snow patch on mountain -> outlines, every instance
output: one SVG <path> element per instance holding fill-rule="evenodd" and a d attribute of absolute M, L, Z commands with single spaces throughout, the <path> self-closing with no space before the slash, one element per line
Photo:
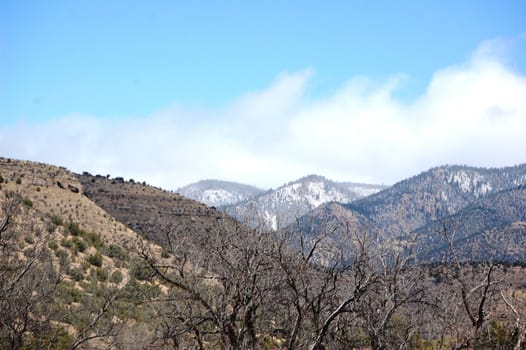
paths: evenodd
<path fill-rule="evenodd" d="M 273 231 L 277 231 L 278 227 L 277 215 L 272 215 L 267 211 L 265 211 L 264 214 L 264 223 L 270 227 Z"/>
<path fill-rule="evenodd" d="M 489 179 L 484 176 L 476 171 L 472 171 L 468 172 L 464 170 L 460 170 L 458 171 L 454 171 L 449 174 L 449 183 L 454 183 L 459 187 L 462 192 L 467 193 L 471 193 L 478 197 L 484 196 L 492 191 L 493 187 Z"/>
<path fill-rule="evenodd" d="M 195 200 L 210 206 L 215 206 L 217 207 L 229 205 L 250 199 L 262 193 L 264 191 L 253 186 L 232 182 L 216 180 L 204 180 L 191 184 L 178 189 L 177 192 L 184 196 Z"/>
<path fill-rule="evenodd" d="M 223 189 L 209 189 L 202 192 L 201 199 L 204 203 L 209 203 L 213 205 L 224 205 L 234 203 L 239 200 L 237 196 L 233 193 L 227 191 Z"/>
<path fill-rule="evenodd" d="M 459 172 L 452 174 L 451 175 L 452 179 L 450 182 L 456 183 L 463 192 L 471 192 L 472 184 L 472 179 L 470 176 L 469 177 L 465 171 L 459 171 Z"/>
<path fill-rule="evenodd" d="M 331 202 L 348 203 L 356 199 L 363 197 L 362 193 L 374 193 L 384 188 L 383 186 L 371 185 L 365 185 L 349 183 L 340 183 L 329 180 L 321 176 L 311 175 L 280 187 L 273 191 L 269 191 L 251 200 L 226 207 L 225 211 L 238 219 L 246 222 L 255 227 L 259 227 L 262 225 L 267 229 L 274 231 L 287 226 L 306 213 L 324 204 Z M 360 192 L 351 190 L 351 186 L 360 189 Z"/>

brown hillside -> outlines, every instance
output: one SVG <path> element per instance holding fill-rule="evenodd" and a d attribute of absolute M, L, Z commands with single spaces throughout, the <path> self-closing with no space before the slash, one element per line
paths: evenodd
<path fill-rule="evenodd" d="M 82 195 L 84 191 L 83 187 L 76 176 L 65 168 L 36 162 L 0 158 L 0 174 L 3 178 L 2 188 L 7 191 L 14 191 L 32 202 L 33 209 L 39 212 L 41 216 L 57 216 L 68 222 L 78 223 L 84 230 L 100 234 L 103 241 L 117 243 L 128 249 L 135 247 L 139 239 L 136 233 L 121 223 L 98 206 L 88 198 Z"/>
<path fill-rule="evenodd" d="M 162 251 L 161 247 L 145 239 L 110 215 L 83 194 L 83 187 L 74 174 L 64 168 L 40 163 L 0 158 L 0 316 L 0 349 L 17 348 L 38 349 L 42 348 L 65 349 L 94 349 L 109 348 L 108 344 L 119 342 L 122 349 L 143 349 L 154 334 L 151 330 L 143 334 L 141 340 L 132 338 L 135 333 L 155 328 L 155 315 L 139 301 L 146 290 L 158 296 L 166 288 L 153 279 L 152 274 L 140 258 L 140 252 L 147 251 L 151 257 L 162 264 L 168 263 L 173 256 Z"/>
<path fill-rule="evenodd" d="M 121 178 L 112 179 L 98 175 L 94 176 L 85 173 L 78 176 L 83 188 L 84 194 L 94 202 L 118 220 L 148 238 L 158 243 L 166 243 L 167 235 L 175 236 L 188 235 L 203 238 L 211 231 L 223 228 L 230 231 L 244 229 L 240 224 L 222 212 L 193 200 L 188 199 L 180 195 L 140 183 L 132 181 L 125 181 Z"/>

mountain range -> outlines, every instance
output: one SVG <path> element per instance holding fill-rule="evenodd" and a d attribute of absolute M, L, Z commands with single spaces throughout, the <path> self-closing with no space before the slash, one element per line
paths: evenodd
<path fill-rule="evenodd" d="M 454 253 L 459 260 L 482 261 L 489 259 L 511 262 L 524 260 L 526 253 L 526 185 L 521 185 L 517 187 L 493 193 L 472 202 L 456 213 L 430 223 L 412 232 L 411 236 L 417 243 L 415 249 L 418 253 L 420 260 L 435 261 L 445 261 L 452 258 L 452 252 L 449 245 L 450 241 L 454 243 Z"/>
<path fill-rule="evenodd" d="M 436 167 L 390 186 L 335 182 L 318 175 L 310 175 L 272 190 L 263 191 L 251 186 L 214 180 L 203 181 L 183 188 L 177 192 L 205 203 L 214 204 L 222 211 L 252 227 L 270 231 L 286 230 L 300 232 L 303 237 L 314 236 L 330 231 L 329 242 L 341 241 L 352 232 L 368 232 L 388 244 L 414 245 L 421 259 L 429 262 L 441 260 L 450 253 L 447 242 L 448 236 L 457 247 L 458 257 L 464 260 L 476 260 L 493 259 L 511 261 L 523 260 L 526 256 L 524 232 L 526 210 L 523 204 L 526 179 L 526 164 L 501 168 L 480 168 L 457 165 L 447 165 Z"/>
<path fill-rule="evenodd" d="M 318 234 L 324 228 L 331 227 L 341 236 L 350 231 L 354 232 L 366 230 L 392 245 L 403 239 L 405 246 L 418 236 L 419 240 L 417 245 L 422 257 L 429 261 L 435 260 L 445 253 L 444 223 L 447 223 L 446 229 L 452 237 L 453 243 L 464 251 L 460 256 L 465 259 L 479 259 L 520 260 L 526 258 L 526 249 L 523 227 L 526 208 L 523 204 L 526 179 L 526 164 L 511 167 L 486 169 L 463 166 L 445 166 L 437 167 L 405 180 L 377 193 L 346 204 L 333 203 L 319 207 L 303 216 L 291 229 L 300 231 L 303 235 Z M 482 237 L 487 237 L 491 232 L 491 237 L 486 245 L 481 242 Z"/>
<path fill-rule="evenodd" d="M 490 316 L 485 325 L 504 325 L 511 337 L 517 329 L 514 316 L 523 314 L 525 297 L 524 265 L 526 261 L 526 165 L 495 169 L 449 166 L 437 167 L 366 196 L 357 195 L 349 183 L 335 183 L 318 176 L 309 176 L 235 204 L 275 202 L 313 208 L 287 226 L 276 225 L 278 232 L 253 229 L 227 214 L 229 207 L 215 208 L 173 192 L 119 177 L 72 173 L 63 167 L 0 157 L 0 344 L 0 348 L 32 348 L 81 349 L 118 348 L 127 349 L 162 348 L 176 340 L 180 348 L 233 348 L 231 344 L 244 344 L 245 334 L 253 334 L 254 341 L 280 348 L 284 340 L 293 339 L 298 307 L 306 322 L 300 335 L 302 344 L 311 344 L 318 330 L 314 320 L 331 318 L 346 300 L 354 278 L 369 278 L 349 295 L 364 299 L 339 317 L 357 330 L 391 303 L 381 298 L 398 298 L 408 288 L 410 293 L 424 291 L 432 305 L 422 313 L 405 303 L 388 325 L 389 329 L 406 330 L 398 322 L 420 316 L 410 328 L 421 329 L 431 343 L 445 334 L 441 331 L 472 325 L 468 318 L 451 328 L 449 304 L 464 305 L 459 292 L 469 293 L 468 307 L 481 296 L 469 290 L 480 290 L 480 281 L 486 281 L 494 296 L 509 297 L 478 309 Z M 333 348 L 347 335 L 338 322 L 329 328 L 337 335 L 327 348 Z M 415 253 L 409 261 L 423 264 L 398 265 L 410 251 Z M 508 263 L 497 267 L 488 263 L 495 260 Z M 354 347 L 356 338 L 350 340 L 345 348 Z M 420 328 L 429 324 L 439 330 Z M 519 311 L 507 310 L 513 304 Z M 258 219 L 245 217 L 244 222 Z M 373 342 L 367 339 L 362 347 Z"/>
<path fill-rule="evenodd" d="M 250 227 L 276 231 L 289 225 L 303 215 L 323 204 L 331 202 L 348 203 L 386 188 L 385 186 L 379 185 L 332 181 L 322 176 L 310 175 L 281 186 L 274 190 L 263 191 L 251 186 L 216 180 L 206 180 L 180 188 L 176 192 L 209 205 L 213 205 L 240 221 L 247 223 Z"/>

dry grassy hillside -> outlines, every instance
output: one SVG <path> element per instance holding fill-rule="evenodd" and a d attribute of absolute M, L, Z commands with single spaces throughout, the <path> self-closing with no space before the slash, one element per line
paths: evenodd
<path fill-rule="evenodd" d="M 157 283 L 148 281 L 147 265 L 139 258 L 140 251 L 146 251 L 159 262 L 170 261 L 170 255 L 162 252 L 161 247 L 147 240 L 121 223 L 86 197 L 82 185 L 74 174 L 61 167 L 39 163 L 0 158 L 0 315 L 0 348 L 12 349 L 19 348 L 100 348 L 106 347 L 108 342 L 120 342 L 124 348 L 134 348 L 132 344 L 123 339 L 117 339 L 117 330 L 126 324 L 131 332 L 143 332 L 154 324 L 146 325 L 154 316 L 137 302 L 146 289 L 155 294 L 167 289 Z M 131 334 L 119 332 L 119 337 Z M 151 328 L 144 337 L 153 333 Z"/>
<path fill-rule="evenodd" d="M 127 249 L 135 250 L 140 239 L 138 235 L 113 217 L 84 195 L 85 190 L 76 176 L 64 168 L 41 163 L 0 158 L 0 174 L 3 178 L 2 188 L 6 191 L 14 191 L 32 203 L 32 207 L 42 216 L 59 216 L 63 221 L 77 223 L 82 229 L 99 234 L 104 242 L 118 243 Z M 142 240 L 141 244 L 146 244 L 146 241 Z"/>

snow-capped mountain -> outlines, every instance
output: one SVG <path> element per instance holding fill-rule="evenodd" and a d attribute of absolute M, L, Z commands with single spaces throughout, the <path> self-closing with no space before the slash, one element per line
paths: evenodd
<path fill-rule="evenodd" d="M 348 203 L 361 197 L 365 194 L 375 193 L 384 188 L 383 186 L 351 183 L 338 183 L 316 175 L 310 175 L 282 186 L 275 190 L 268 191 L 250 200 L 228 206 L 224 208 L 227 213 L 242 221 L 254 227 L 275 230 L 287 226 L 306 213 L 323 204 L 330 202 Z"/>
<path fill-rule="evenodd" d="M 256 187 L 249 185 L 226 181 L 216 180 L 203 180 L 177 189 L 176 192 L 188 198 L 193 199 L 210 206 L 220 207 L 237 203 L 250 199 L 264 192 L 264 191 Z"/>
<path fill-rule="evenodd" d="M 354 210 L 366 215 L 377 225 L 383 228 L 388 235 L 395 236 L 409 232 L 432 221 L 448 215 L 452 215 L 470 203 L 489 194 L 526 184 L 526 164 L 510 167 L 488 169 L 454 165 L 436 167 L 398 183 L 382 192 L 375 194 L 346 205 L 350 210 Z"/>
<path fill-rule="evenodd" d="M 448 243 L 444 236 L 444 231 L 449 232 L 462 258 L 478 260 L 494 259 L 501 261 L 524 261 L 526 249 L 522 249 L 526 240 L 525 210 L 526 196 L 526 163 L 516 166 L 501 168 L 480 168 L 452 165 L 436 167 L 417 175 L 399 182 L 382 191 L 346 204 L 331 203 L 323 205 L 299 218 L 289 229 L 299 231 L 303 237 L 311 237 L 329 232 L 332 239 L 337 239 L 348 232 L 368 232 L 390 244 L 399 244 L 401 239 L 408 239 L 411 246 L 418 237 L 418 244 L 413 246 L 422 260 L 427 261 L 441 257 L 448 252 Z"/>
<path fill-rule="evenodd" d="M 378 228 L 384 237 L 399 237 L 410 233 L 434 222 L 455 215 L 473 203 L 505 190 L 515 189 L 519 186 L 526 186 L 526 163 L 518 166 L 491 169 L 449 165 L 433 168 L 420 174 L 399 182 L 388 188 L 375 194 L 362 198 L 341 206 L 350 212 L 351 217 L 360 215 L 369 220 L 369 226 Z M 318 210 L 307 213 L 301 220 L 303 227 L 309 228 L 307 223 L 318 221 L 323 217 L 323 221 L 332 220 L 326 211 Z M 334 217 L 332 227 L 340 225 L 343 229 L 360 230 L 353 223 L 337 221 Z"/>

